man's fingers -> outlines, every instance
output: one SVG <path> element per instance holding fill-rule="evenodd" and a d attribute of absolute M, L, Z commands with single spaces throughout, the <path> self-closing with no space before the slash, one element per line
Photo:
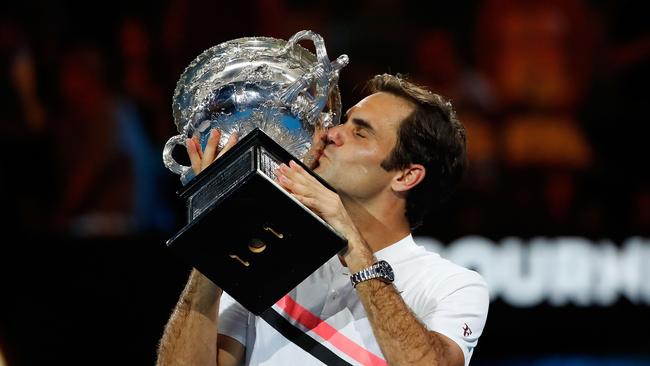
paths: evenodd
<path fill-rule="evenodd" d="M 197 136 L 199 135 L 195 135 L 192 138 L 193 143 L 194 141 L 194 145 L 200 159 L 204 158 L 203 157 L 203 154 L 199 137 Z"/>
<path fill-rule="evenodd" d="M 238 137 L 237 132 L 232 132 L 229 138 L 224 147 L 219 153 L 216 158 L 222 157 L 221 156 L 236 144 L 238 140 Z"/>
<path fill-rule="evenodd" d="M 320 185 L 306 170 L 292 160 L 289 165 L 281 164 L 278 169 L 281 176 L 286 176 L 290 180 L 296 184 L 299 184 L 305 187 L 312 187 L 310 188 L 318 190 L 318 185 Z M 317 185 L 313 184 L 316 183 Z"/>
<path fill-rule="evenodd" d="M 289 191 L 295 194 L 299 194 L 305 196 L 312 196 L 316 195 L 320 192 L 322 187 L 320 183 L 303 168 L 292 160 L 289 165 L 281 164 L 276 171 L 276 175 L 282 186 Z"/>
<path fill-rule="evenodd" d="M 299 172 L 296 171 L 291 168 L 287 165 L 283 163 L 279 167 L 280 176 L 288 178 L 290 181 L 301 182 L 303 181 L 302 177 L 300 177 Z"/>
<path fill-rule="evenodd" d="M 316 209 L 315 205 L 316 201 L 312 198 L 303 195 L 295 194 L 294 192 L 293 196 L 301 202 L 302 204 L 311 209 L 314 210 Z"/>
<path fill-rule="evenodd" d="M 235 145 L 238 140 L 238 136 L 236 132 L 232 133 L 224 147 L 219 151 L 218 147 L 222 134 L 220 130 L 215 128 L 210 131 L 207 143 L 204 151 L 201 151 L 201 145 L 198 136 L 194 136 L 186 140 L 186 146 L 188 154 L 190 158 L 192 169 L 196 175 L 203 170 L 218 158 Z"/>
<path fill-rule="evenodd" d="M 281 173 L 280 173 L 278 174 L 277 175 L 277 180 L 280 185 L 288 191 L 291 192 L 294 184 L 287 176 Z"/>
<path fill-rule="evenodd" d="M 301 166 L 293 160 L 290 160 L 289 165 L 291 168 L 300 173 L 301 173 L 305 172 L 302 166 Z"/>
<path fill-rule="evenodd" d="M 203 153 L 202 166 L 201 168 L 204 169 L 215 160 L 215 156 L 217 152 L 219 140 L 220 140 L 221 134 L 220 130 L 216 129 L 211 129 L 209 137 L 205 149 Z"/>
<path fill-rule="evenodd" d="M 279 180 L 280 185 L 295 197 L 297 198 L 300 197 L 299 200 L 305 204 L 305 200 L 307 199 L 311 200 L 310 196 L 313 192 L 310 191 L 305 185 L 292 180 L 285 175 L 279 175 L 278 182 Z M 312 205 L 311 201 L 309 201 Z"/>
<path fill-rule="evenodd" d="M 197 174 L 201 171 L 201 158 L 198 150 L 196 144 L 194 140 L 189 137 L 186 141 L 186 148 L 191 162 L 191 166 L 194 173 Z"/>
<path fill-rule="evenodd" d="M 304 184 L 316 184 L 320 186 L 320 183 L 300 165 L 293 160 L 290 160 L 288 169 L 292 172 L 295 177 L 294 179 L 298 180 Z"/>

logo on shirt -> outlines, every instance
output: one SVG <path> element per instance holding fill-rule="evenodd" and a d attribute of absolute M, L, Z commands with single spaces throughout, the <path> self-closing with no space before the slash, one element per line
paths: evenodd
<path fill-rule="evenodd" d="M 466 337 L 472 334 L 472 332 L 468 325 L 465 322 L 464 324 L 463 331 L 463 335 Z"/>

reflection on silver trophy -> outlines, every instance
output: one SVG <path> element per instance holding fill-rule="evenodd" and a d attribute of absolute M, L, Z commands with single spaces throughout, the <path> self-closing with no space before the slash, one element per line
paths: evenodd
<path fill-rule="evenodd" d="M 205 51 L 190 64 L 180 77 L 173 97 L 173 114 L 179 134 L 168 140 L 163 152 L 163 159 L 167 168 L 180 175 L 183 188 L 178 194 L 186 203 L 188 223 L 166 243 L 168 247 L 256 315 L 263 312 L 329 259 L 345 247 L 347 241 L 328 224 L 292 196 L 275 182 L 275 167 L 293 160 L 300 164 L 327 188 L 332 188 L 308 168 L 303 159 L 308 157 L 314 132 L 339 123 L 341 106 L 338 82 L 339 72 L 349 61 L 344 54 L 334 61 L 329 61 L 322 37 L 312 31 L 300 31 L 287 41 L 263 37 L 241 38 L 220 44 Z M 171 155 L 175 145 L 184 145 L 187 138 L 197 136 L 204 150 L 212 128 L 221 130 L 219 149 L 223 147 L 233 133 L 237 133 L 240 142 L 195 177 L 192 168 L 178 164 Z M 316 55 L 299 45 L 300 40 L 310 40 L 315 44 Z"/>
<path fill-rule="evenodd" d="M 174 145 L 184 145 L 186 138 L 198 135 L 203 149 L 211 129 L 216 127 L 222 131 L 219 147 L 223 147 L 231 134 L 236 131 L 240 139 L 258 127 L 298 159 L 302 159 L 310 147 L 312 135 L 317 124 L 328 127 L 339 122 L 341 108 L 339 91 L 337 84 L 340 70 L 348 63 L 348 56 L 342 55 L 334 61 L 329 60 L 322 37 L 311 31 L 305 30 L 295 34 L 288 41 L 264 37 L 241 38 L 223 43 L 206 50 L 189 65 L 179 79 L 173 98 L 173 116 L 178 130 L 181 134 L 170 138 L 163 151 L 164 166 L 180 176 L 185 185 L 193 176 L 191 168 L 177 163 L 172 156 Z M 297 43 L 302 40 L 310 40 L 315 44 L 316 56 Z"/>

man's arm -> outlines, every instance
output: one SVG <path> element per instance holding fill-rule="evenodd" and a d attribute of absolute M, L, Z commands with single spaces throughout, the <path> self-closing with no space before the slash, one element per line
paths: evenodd
<path fill-rule="evenodd" d="M 222 290 L 198 271 L 192 270 L 189 280 L 164 331 L 159 347 L 157 365 L 216 365 L 224 366 L 237 364 L 243 355 L 244 346 L 230 337 L 221 335 L 217 336 L 218 308 Z"/>
<path fill-rule="evenodd" d="M 417 318 L 408 307 L 393 285 L 376 279 L 362 282 L 356 286 L 357 293 L 366 311 L 376 339 L 388 363 L 392 365 L 456 365 L 460 366 L 464 364 L 464 356 L 462 351 L 456 343 L 442 334 L 428 330 Z M 343 256 L 352 274 L 375 263 L 376 259 L 359 234 L 350 233 L 348 239 L 350 250 Z"/>
<path fill-rule="evenodd" d="M 214 365 L 227 366 L 239 364 L 244 354 L 244 346 L 233 338 L 217 334 L 217 329 L 220 299 L 223 291 L 210 280 L 196 270 L 192 270 L 190 277 L 166 326 L 158 350 L 157 365 Z M 201 151 L 200 147 L 196 139 L 187 140 L 187 147 L 193 169 L 196 175 L 236 143 L 237 137 L 234 133 L 220 153 L 217 147 L 220 136 L 219 130 L 212 130 L 205 151 Z"/>
<path fill-rule="evenodd" d="M 356 286 L 357 293 L 366 311 L 376 339 L 388 363 L 392 365 L 464 365 L 464 356 L 461 349 L 455 342 L 443 335 L 429 330 L 415 317 L 393 285 L 384 283 L 380 280 L 376 279 L 363 282 Z M 290 162 L 289 166 L 281 165 L 278 171 L 279 183 L 293 194 L 298 200 L 311 209 L 331 225 L 348 240 L 348 251 L 342 255 L 351 274 L 373 265 L 377 260 L 349 216 L 338 195 L 326 188 L 297 164 Z"/>

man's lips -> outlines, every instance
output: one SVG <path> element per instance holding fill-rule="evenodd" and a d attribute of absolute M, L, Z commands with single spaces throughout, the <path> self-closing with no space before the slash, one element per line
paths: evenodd
<path fill-rule="evenodd" d="M 327 146 L 325 146 L 325 147 L 316 151 L 314 155 L 313 154 L 314 158 L 312 165 L 312 169 L 316 169 L 320 164 L 323 158 L 328 158 L 326 159 L 331 160 L 329 155 L 327 151 Z"/>
<path fill-rule="evenodd" d="M 309 157 L 305 159 L 305 162 L 310 169 L 315 169 L 319 166 L 320 160 L 323 154 L 323 149 L 318 149 L 320 150 L 314 150 L 307 156 Z"/>

